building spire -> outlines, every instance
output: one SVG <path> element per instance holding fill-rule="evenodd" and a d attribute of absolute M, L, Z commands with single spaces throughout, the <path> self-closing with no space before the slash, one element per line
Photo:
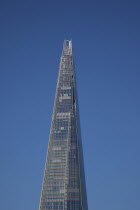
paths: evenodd
<path fill-rule="evenodd" d="M 63 47 L 62 56 L 67 55 L 72 55 L 72 40 L 64 40 Z"/>
<path fill-rule="evenodd" d="M 60 60 L 60 67 L 58 77 L 58 81 L 56 89 L 56 93 L 53 112 L 48 147 L 48 149 L 44 174 L 42 189 L 40 200 L 39 210 L 53 210 L 57 209 L 62 210 L 88 210 L 86 190 L 84 171 L 84 164 L 83 159 L 82 144 L 80 132 L 80 128 L 78 108 L 78 102 L 77 98 L 76 89 L 75 77 L 73 77 L 74 69 L 73 59 L 72 52 L 72 41 L 64 40 L 62 56 Z"/>

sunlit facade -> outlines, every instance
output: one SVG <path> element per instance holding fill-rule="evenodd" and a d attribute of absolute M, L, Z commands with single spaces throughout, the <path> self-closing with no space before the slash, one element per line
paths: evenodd
<path fill-rule="evenodd" d="M 84 169 L 81 138 L 80 133 L 80 128 L 79 119 L 77 98 L 76 89 L 74 68 L 74 64 L 72 52 L 72 41 L 65 40 L 64 42 L 62 54 L 60 61 L 60 65 L 59 69 L 54 106 L 49 140 L 48 149 L 43 182 L 41 196 L 40 201 L 39 210 L 88 210 L 87 201 L 85 182 Z"/>

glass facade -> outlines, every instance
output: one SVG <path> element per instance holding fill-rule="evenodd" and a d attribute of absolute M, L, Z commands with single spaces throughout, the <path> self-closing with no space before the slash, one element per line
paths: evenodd
<path fill-rule="evenodd" d="M 80 129 L 76 89 L 74 68 L 74 64 L 72 52 L 72 41 L 65 40 L 64 42 L 62 54 L 60 61 L 60 65 L 59 69 L 55 100 L 49 139 L 48 149 L 43 182 L 39 210 L 88 210 L 86 192 L 84 172 L 83 156 L 82 151 L 82 146 L 80 134 Z"/>

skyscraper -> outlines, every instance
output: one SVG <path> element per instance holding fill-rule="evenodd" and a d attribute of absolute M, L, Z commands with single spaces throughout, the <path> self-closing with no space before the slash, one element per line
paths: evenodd
<path fill-rule="evenodd" d="M 54 104 L 54 108 L 52 118 L 48 148 L 47 156 L 44 174 L 39 210 L 88 210 L 87 201 L 85 181 L 84 168 L 80 130 L 78 107 L 76 88 L 73 54 L 72 51 L 72 41 L 65 40 L 64 42 L 62 54 L 60 61 L 59 71 L 58 75 L 58 79 Z"/>

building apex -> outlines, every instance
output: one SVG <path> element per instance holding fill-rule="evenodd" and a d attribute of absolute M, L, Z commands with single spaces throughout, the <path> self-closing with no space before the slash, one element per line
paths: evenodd
<path fill-rule="evenodd" d="M 72 40 L 64 40 L 63 47 L 62 56 L 68 55 L 72 55 Z"/>

